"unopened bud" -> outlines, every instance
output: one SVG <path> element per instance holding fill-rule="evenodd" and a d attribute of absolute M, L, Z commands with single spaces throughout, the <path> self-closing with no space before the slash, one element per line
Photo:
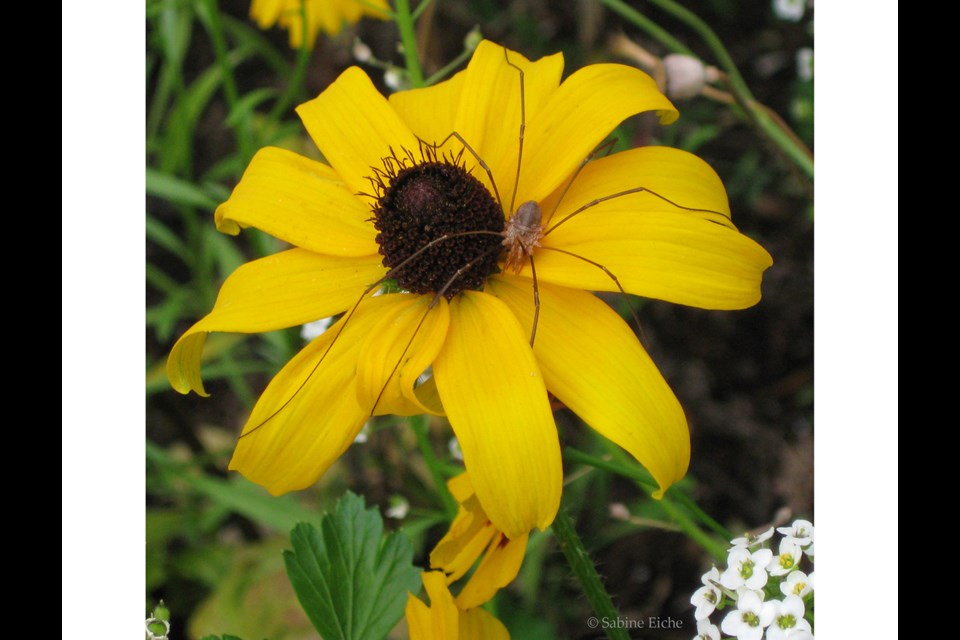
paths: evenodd
<path fill-rule="evenodd" d="M 483 39 L 483 35 L 478 25 L 476 26 L 468 32 L 464 39 L 463 44 L 465 50 L 470 52 L 474 51 Z"/>
<path fill-rule="evenodd" d="M 663 58 L 663 63 L 666 74 L 666 94 L 672 99 L 686 99 L 698 95 L 708 80 L 708 69 L 698 58 L 683 54 L 669 54 Z"/>
<path fill-rule="evenodd" d="M 358 38 L 354 42 L 352 49 L 352 55 L 359 63 L 367 63 L 372 57 L 372 52 L 369 46 L 364 43 Z"/>

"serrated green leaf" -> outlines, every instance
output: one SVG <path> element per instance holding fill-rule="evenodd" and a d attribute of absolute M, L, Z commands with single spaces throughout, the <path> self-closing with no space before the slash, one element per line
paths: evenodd
<path fill-rule="evenodd" d="M 320 529 L 304 523 L 298 524 L 291 533 L 292 551 L 284 551 L 288 576 L 307 615 L 325 640 L 382 640 L 403 614 L 408 592 L 418 592 L 420 587 L 420 570 L 412 564 L 413 548 L 408 538 L 399 531 L 383 537 L 383 520 L 375 508 L 365 509 L 364 499 L 349 492 L 337 503 L 334 513 L 323 516 Z"/>

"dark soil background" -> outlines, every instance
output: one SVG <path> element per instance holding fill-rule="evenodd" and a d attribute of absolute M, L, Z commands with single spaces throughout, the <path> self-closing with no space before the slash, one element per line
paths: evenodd
<path fill-rule="evenodd" d="M 772 254 L 775 264 L 764 276 L 762 302 L 752 309 L 735 312 L 706 311 L 653 301 L 645 302 L 639 311 L 646 345 L 688 412 L 693 448 L 690 475 L 695 479 L 698 504 L 733 531 L 757 528 L 792 517 L 813 517 L 813 269 L 812 190 L 752 128 L 736 122 L 727 109 L 701 99 L 677 105 L 683 113 L 712 116 L 725 124 L 720 134 L 696 151 L 720 173 L 730 193 L 734 222 Z M 475 0 L 471 2 L 438 2 L 423 24 L 429 26 L 424 64 L 429 74 L 460 53 L 464 34 L 479 23 L 485 36 L 532 58 L 559 50 L 565 51 L 567 72 L 591 62 L 612 59 L 606 51 L 608 36 L 622 32 L 659 55 L 666 52 L 617 16 L 593 2 L 572 2 Z M 627 618 L 681 621 L 681 629 L 644 629 L 633 637 L 666 640 L 693 637 L 695 630 L 689 598 L 708 566 L 704 552 L 678 532 L 647 530 L 606 544 L 597 536 L 609 522 L 604 509 L 585 509 L 578 524 L 594 551 L 608 587 Z M 787 23 L 774 16 L 768 0 L 704 0 L 685 3 L 717 31 L 758 99 L 790 120 L 791 101 L 796 89 L 795 52 L 813 45 L 807 22 Z M 246 410 L 226 389 L 214 386 L 216 402 L 164 391 L 148 397 L 147 438 L 165 447 L 178 443 L 201 450 L 193 428 L 201 422 L 240 426 Z M 307 82 L 308 92 L 315 96 L 349 64 L 349 34 L 334 41 L 322 40 L 314 52 Z M 210 165 L 234 142 L 222 124 L 227 108 L 216 103 L 205 115 L 196 166 Z M 591 615 L 568 575 L 569 592 L 563 601 L 581 609 L 552 615 L 546 602 L 543 610 L 571 638 L 602 637 L 576 622 Z M 380 59 L 396 59 L 394 25 L 366 20 L 355 31 Z M 380 503 L 402 483 L 391 472 L 389 454 L 380 473 L 362 473 L 354 490 L 365 494 L 369 503 Z M 709 61 L 710 53 L 684 26 L 653 10 L 649 15 Z M 270 86 L 278 81 L 256 66 L 240 65 L 238 78 L 248 87 Z M 190 53 L 198 71 L 212 63 L 209 44 L 199 32 Z M 636 496 L 636 487 L 614 479 L 609 495 L 628 501 Z M 576 441 L 579 426 L 571 416 L 560 416 L 558 423 L 567 441 Z M 221 9 L 243 19 L 249 6 L 246 1 L 221 2 Z M 148 332 L 148 352 L 161 358 L 170 347 Z M 345 456 L 348 466 L 364 468 L 356 446 Z M 267 35 L 282 46 L 287 33 L 276 30 Z M 148 259 L 164 259 L 148 246 Z M 390 448 L 388 439 L 376 447 Z"/>

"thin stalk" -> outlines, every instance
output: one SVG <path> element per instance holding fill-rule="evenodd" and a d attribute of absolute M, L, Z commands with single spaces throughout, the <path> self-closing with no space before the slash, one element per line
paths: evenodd
<path fill-rule="evenodd" d="M 300 7 L 301 17 L 301 46 L 298 50 L 294 72 L 283 94 L 275 104 L 269 115 L 270 122 L 277 122 L 294 102 L 301 93 L 312 53 L 313 43 L 307 43 L 308 31 L 306 3 L 302 2 Z"/>
<path fill-rule="evenodd" d="M 551 529 L 571 569 L 578 580 L 596 616 L 595 624 L 587 623 L 592 628 L 603 627 L 609 640 L 630 640 L 627 631 L 615 625 L 603 624 L 607 621 L 613 622 L 619 619 L 619 613 L 604 587 L 601 579 L 581 540 L 574 527 L 572 519 L 561 507 L 552 525 Z"/>
<path fill-rule="evenodd" d="M 722 560 L 726 557 L 726 545 L 717 541 L 702 530 L 687 511 L 674 503 L 674 498 L 679 492 L 674 491 L 661 498 L 658 503 L 681 531 L 717 559 Z M 644 470 L 633 465 L 629 465 L 617 460 L 606 460 L 566 446 L 562 455 L 568 460 L 585 464 L 629 478 L 650 495 L 658 489 L 656 483 L 651 481 L 649 474 Z M 705 515 L 698 507 L 694 512 L 694 516 Z"/>
<path fill-rule="evenodd" d="M 236 108 L 240 98 L 226 42 L 223 32 L 217 0 L 203 0 L 201 5 L 203 9 L 199 14 L 210 36 L 223 79 L 224 93 L 231 113 Z M 248 116 L 244 115 L 237 124 L 234 130 L 237 146 L 245 160 L 251 158 L 253 154 L 252 141 L 250 137 L 250 125 Z"/>
<path fill-rule="evenodd" d="M 424 415 L 419 415 L 408 418 L 417 440 L 418 446 L 444 507 L 447 516 L 450 521 L 456 516 L 458 509 L 458 503 L 448 489 L 445 478 L 442 472 L 442 464 L 436 456 L 429 438 L 428 417 Z"/>
<path fill-rule="evenodd" d="M 652 37 L 674 52 L 695 56 L 693 52 L 680 41 L 672 36 L 669 32 L 621 0 L 600 0 L 601 3 L 645 31 Z"/>
<path fill-rule="evenodd" d="M 425 80 L 425 86 L 431 86 L 442 80 L 455 70 L 472 56 L 473 51 L 465 49 L 455 58 L 449 63 L 433 74 Z"/>
<path fill-rule="evenodd" d="M 399 31 L 404 52 L 406 69 L 412 88 L 419 88 L 425 86 L 423 71 L 420 63 L 415 32 L 415 22 L 410 10 L 409 0 L 396 0 L 395 18 Z"/>
<path fill-rule="evenodd" d="M 779 117 L 772 117 L 770 109 L 756 100 L 719 37 L 703 20 L 674 0 L 648 0 L 653 4 L 685 23 L 701 37 L 711 50 L 726 74 L 726 80 L 737 103 L 743 110 L 747 120 L 758 129 L 799 168 L 812 181 L 814 174 L 814 163 L 812 153 Z M 604 4 L 658 40 L 674 52 L 694 55 L 688 48 L 643 15 L 625 4 L 622 0 L 599 0 Z"/>

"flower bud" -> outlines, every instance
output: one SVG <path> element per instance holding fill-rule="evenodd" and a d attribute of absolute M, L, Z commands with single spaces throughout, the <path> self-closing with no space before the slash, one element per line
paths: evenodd
<path fill-rule="evenodd" d="M 667 82 L 666 93 L 670 99 L 687 99 L 698 95 L 708 79 L 707 67 L 699 59 L 683 54 L 669 54 L 663 58 L 663 63 L 666 74 Z"/>

